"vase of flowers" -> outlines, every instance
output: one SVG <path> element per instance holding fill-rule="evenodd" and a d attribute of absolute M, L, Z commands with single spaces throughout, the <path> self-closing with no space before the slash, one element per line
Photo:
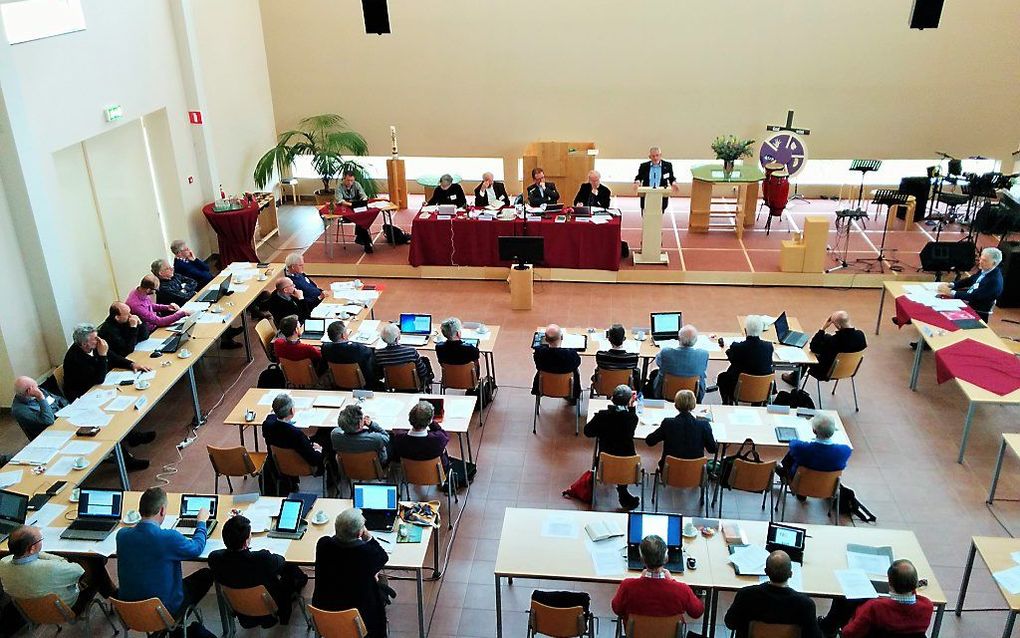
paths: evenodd
<path fill-rule="evenodd" d="M 752 154 L 752 147 L 756 141 L 748 139 L 740 139 L 732 135 L 717 137 L 712 143 L 711 148 L 715 152 L 717 159 L 723 160 L 723 167 L 724 175 L 729 178 L 735 166 L 735 160 L 745 157 L 750 157 Z"/>

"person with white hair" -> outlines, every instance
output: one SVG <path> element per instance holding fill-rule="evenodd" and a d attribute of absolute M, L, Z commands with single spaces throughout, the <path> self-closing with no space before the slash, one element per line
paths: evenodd
<path fill-rule="evenodd" d="M 75 327 L 72 334 L 72 342 L 63 359 L 64 379 L 62 385 L 66 399 L 72 402 L 84 394 L 95 385 L 102 383 L 110 369 L 118 368 L 136 371 L 148 371 L 149 368 L 117 354 L 109 349 L 109 344 L 98 335 L 96 327 L 90 323 L 82 323 Z"/>
<path fill-rule="evenodd" d="M 675 193 L 678 189 L 675 172 L 671 163 L 662 159 L 662 153 L 660 147 L 652 146 L 648 152 L 649 161 L 641 163 L 634 179 L 634 191 L 636 192 L 638 187 L 671 187 Z M 665 210 L 668 204 L 669 197 L 662 197 L 662 209 Z M 642 213 L 644 209 L 644 198 L 642 195 L 640 202 Z"/>
<path fill-rule="evenodd" d="M 562 347 L 563 333 L 562 328 L 556 324 L 549 324 L 546 329 L 543 341 L 534 351 L 533 356 L 536 368 L 536 373 L 533 380 L 532 395 L 539 395 L 539 373 L 544 372 L 556 374 L 572 373 L 574 378 L 572 396 L 566 400 L 571 405 L 575 405 L 581 393 L 579 369 L 581 361 L 578 351 Z"/>
<path fill-rule="evenodd" d="M 273 318 L 275 326 L 279 327 L 283 318 L 292 315 L 297 315 L 302 325 L 309 316 L 310 310 L 304 299 L 304 292 L 298 289 L 291 278 L 286 276 L 281 276 L 275 281 L 274 291 L 271 295 L 268 304 L 268 308 Z"/>
<path fill-rule="evenodd" d="M 33 440 L 47 428 L 55 422 L 55 413 L 67 405 L 66 399 L 41 388 L 34 378 L 22 376 L 15 379 L 14 385 L 15 394 L 11 407 L 11 414 L 29 441 Z"/>
<path fill-rule="evenodd" d="M 196 281 L 201 289 L 212 281 L 213 276 L 209 267 L 203 260 L 196 258 L 195 254 L 185 240 L 177 239 L 170 243 L 170 250 L 174 258 L 173 266 L 175 271 Z"/>
<path fill-rule="evenodd" d="M 770 375 L 774 373 L 773 360 L 773 344 L 760 339 L 765 327 L 763 318 L 758 315 L 748 315 L 745 320 L 744 332 L 746 336 L 743 341 L 734 342 L 725 352 L 730 363 L 728 369 L 720 373 L 716 379 L 721 399 L 724 404 L 733 404 L 737 382 L 741 373 L 752 375 Z"/>
<path fill-rule="evenodd" d="M 671 400 L 675 397 L 663 397 L 663 390 L 665 374 L 682 377 L 699 377 L 696 397 L 699 402 L 703 400 L 707 386 L 707 371 L 709 360 L 708 350 L 695 348 L 698 338 L 698 331 L 693 325 L 687 324 L 680 329 L 678 337 L 678 347 L 664 347 L 656 354 L 655 361 L 657 368 L 653 373 L 653 393 L 655 397 Z"/>
<path fill-rule="evenodd" d="M 499 204 L 506 206 L 510 206 L 510 200 L 504 184 L 494 180 L 494 175 L 490 172 L 485 172 L 482 176 L 482 180 L 474 190 L 474 205 L 477 207 L 482 207 Z"/>
<path fill-rule="evenodd" d="M 798 468 L 802 467 L 821 472 L 829 472 L 843 470 L 847 464 L 852 452 L 851 446 L 831 441 L 837 427 L 831 413 L 819 412 L 809 421 L 815 437 L 812 441 L 803 441 L 796 439 L 790 441 L 788 452 L 776 472 L 788 481 L 792 481 Z"/>
<path fill-rule="evenodd" d="M 609 188 L 601 183 L 601 176 L 598 171 L 590 170 L 587 176 L 587 181 L 581 184 L 579 189 L 573 201 L 574 206 L 595 206 L 606 208 L 610 207 L 611 197 L 611 192 Z"/>
<path fill-rule="evenodd" d="M 151 263 L 150 270 L 159 280 L 159 286 L 156 292 L 156 302 L 160 304 L 176 304 L 181 307 L 194 296 L 199 287 L 197 281 L 175 272 L 172 261 L 161 257 Z"/>
<path fill-rule="evenodd" d="M 993 306 L 1003 291 L 1004 281 L 1002 270 L 998 267 L 1002 260 L 1002 252 L 997 248 L 989 247 L 982 250 L 978 263 L 978 272 L 953 282 L 940 284 L 938 293 L 954 298 L 964 300 L 978 315 L 983 321 L 988 322 Z"/>
<path fill-rule="evenodd" d="M 855 353 L 867 349 L 867 340 L 865 334 L 851 324 L 848 312 L 844 310 L 840 310 L 833 313 L 813 336 L 809 346 L 810 351 L 815 354 L 818 362 L 807 367 L 809 375 L 819 379 L 825 380 L 837 355 L 844 353 Z M 792 371 L 781 375 L 784 382 L 797 387 L 800 380 L 801 368 L 799 367 Z M 834 329 L 834 334 L 828 334 L 829 327 Z"/>
<path fill-rule="evenodd" d="M 428 200 L 426 205 L 454 205 L 458 208 L 462 208 L 466 207 L 466 196 L 460 183 L 455 183 L 453 177 L 449 174 L 443 174 L 440 178 L 437 186 Z"/>
<path fill-rule="evenodd" d="M 606 408 L 596 413 L 584 428 L 585 437 L 596 438 L 596 450 L 610 455 L 627 457 L 635 455 L 634 436 L 639 421 L 635 408 L 636 393 L 627 385 L 621 384 L 614 389 L 611 398 L 611 404 Z M 628 511 L 640 506 L 640 497 L 630 494 L 627 485 L 616 485 L 620 506 Z"/>
<path fill-rule="evenodd" d="M 388 366 L 404 364 L 410 362 L 414 363 L 423 389 L 427 391 L 433 383 L 434 376 L 429 359 L 422 357 L 414 347 L 403 345 L 399 343 L 401 334 L 399 327 L 393 323 L 388 323 L 382 328 L 381 338 L 385 344 L 384 348 L 374 350 L 375 368 L 382 371 Z"/>
<path fill-rule="evenodd" d="M 477 345 L 465 343 L 462 338 L 463 324 L 458 317 L 450 317 L 442 322 L 440 330 L 445 340 L 435 346 L 437 358 L 440 364 L 461 365 L 473 363 L 477 374 L 480 352 Z"/>
<path fill-rule="evenodd" d="M 324 291 L 317 286 L 313 281 L 305 272 L 305 262 L 301 253 L 294 252 L 287 255 L 285 261 L 284 276 L 289 277 L 297 289 L 301 290 L 303 294 L 303 300 L 309 311 L 315 308 L 324 299 L 325 295 Z"/>
<path fill-rule="evenodd" d="M 389 603 L 387 598 L 397 595 L 389 587 L 381 571 L 389 561 L 387 552 L 366 528 L 363 514 L 359 508 L 350 508 L 339 513 L 334 521 L 335 535 L 322 537 L 316 542 L 315 559 L 315 584 L 311 605 L 326 611 L 340 611 L 353 608 L 358 610 L 365 625 L 367 638 L 382 638 L 387 635 L 385 606 Z"/>

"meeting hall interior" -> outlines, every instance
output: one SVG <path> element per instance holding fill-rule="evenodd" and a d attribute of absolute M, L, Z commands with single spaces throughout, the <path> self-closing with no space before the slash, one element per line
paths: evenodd
<path fill-rule="evenodd" d="M 607 638 L 941 638 L 1020 635 L 1020 246 L 1020 4 L 1014 0 L 776 0 L 772 2 L 358 0 L 0 0 L 0 250 L 6 266 L 0 336 L 0 635 L 334 638 L 568 637 Z"/>

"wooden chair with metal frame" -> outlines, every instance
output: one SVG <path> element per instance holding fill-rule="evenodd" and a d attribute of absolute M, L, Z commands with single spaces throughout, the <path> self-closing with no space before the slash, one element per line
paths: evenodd
<path fill-rule="evenodd" d="M 454 484 L 456 480 L 452 471 L 448 472 L 444 470 L 441 457 L 427 460 L 413 460 L 404 458 L 400 460 L 401 472 L 400 486 L 404 487 L 408 500 L 410 500 L 410 484 L 422 487 L 442 487 L 446 482 L 450 484 L 447 490 L 448 510 L 446 515 L 449 529 L 453 528 L 452 503 L 460 501 Z"/>
<path fill-rule="evenodd" d="M 336 456 L 340 475 L 337 482 L 338 492 L 341 480 L 346 478 L 353 498 L 353 485 L 355 481 L 361 482 L 380 481 L 386 480 L 390 474 L 382 466 L 378 452 L 373 451 L 363 452 L 338 452 Z"/>
<path fill-rule="evenodd" d="M 534 638 L 538 636 L 553 636 L 559 638 L 576 638 L 587 637 L 594 638 L 596 634 L 596 617 L 582 605 L 567 607 L 556 607 L 545 605 L 532 598 L 530 602 L 530 607 L 527 611 L 528 617 L 528 638 Z M 582 592 L 571 592 L 580 594 Z"/>
<path fill-rule="evenodd" d="M 340 611 L 326 611 L 309 604 L 307 608 L 310 615 L 311 626 L 318 638 L 367 638 L 367 629 L 358 610 L 354 608 Z"/>
<path fill-rule="evenodd" d="M 561 374 L 538 371 L 538 392 L 535 396 L 535 404 L 533 418 L 533 434 L 537 434 L 537 420 L 539 416 L 541 397 L 568 399 L 573 398 L 574 380 L 574 373 L 570 372 Z M 579 435 L 580 430 L 579 421 L 580 423 L 581 396 L 576 398 L 575 411 L 575 436 Z"/>
<path fill-rule="evenodd" d="M 316 388 L 320 386 L 319 376 L 311 359 L 293 360 L 283 358 L 279 358 L 279 364 L 284 376 L 286 383 L 289 388 Z"/>
<path fill-rule="evenodd" d="M 236 635 L 235 617 L 241 615 L 257 618 L 271 616 L 279 623 L 279 609 L 276 603 L 264 585 L 241 589 L 231 588 L 216 583 L 217 596 L 225 609 L 229 624 L 225 629 L 229 638 Z M 305 599 L 299 592 L 295 592 L 291 600 L 292 604 L 296 602 L 308 628 L 311 629 L 311 623 L 307 615 Z"/>
<path fill-rule="evenodd" d="M 64 368 L 62 364 L 54 369 L 52 374 L 58 389 L 60 392 L 62 396 L 64 392 Z"/>
<path fill-rule="evenodd" d="M 835 525 L 839 526 L 840 522 L 839 495 L 842 471 L 822 472 L 803 467 L 798 467 L 794 476 L 789 481 L 783 480 L 780 493 L 780 501 L 781 505 L 780 520 L 785 520 L 786 496 L 791 493 L 796 496 L 825 499 L 830 500 L 830 513 L 835 509 Z"/>
<path fill-rule="evenodd" d="M 260 342 L 267 357 L 272 362 L 278 361 L 272 349 L 272 343 L 276 336 L 277 331 L 271 320 L 265 318 L 258 321 L 255 326 L 255 330 Z"/>
<path fill-rule="evenodd" d="M 734 392 L 734 404 L 747 403 L 754 405 L 767 405 L 773 393 L 774 384 L 774 374 L 760 375 L 752 375 L 745 373 L 740 373 Z"/>
<path fill-rule="evenodd" d="M 387 392 L 402 392 L 419 393 L 424 391 L 423 383 L 418 373 L 415 362 L 407 362 L 382 367 L 384 382 L 384 387 Z"/>
<path fill-rule="evenodd" d="M 207 450 L 214 473 L 214 491 L 219 494 L 218 481 L 221 476 L 226 477 L 229 489 L 233 493 L 231 477 L 256 478 L 262 487 L 262 472 L 268 456 L 265 452 L 250 451 L 242 446 L 224 448 L 207 445 Z"/>
<path fill-rule="evenodd" d="M 697 397 L 700 383 L 700 377 L 696 376 L 692 376 L 686 377 L 664 373 L 662 388 L 662 398 L 667 401 L 672 401 L 680 390 L 686 389 L 692 391 Z"/>
<path fill-rule="evenodd" d="M 770 521 L 773 520 L 773 512 L 775 501 L 773 490 L 773 483 L 777 461 L 754 462 L 736 458 L 733 462 L 729 478 L 729 488 L 740 491 L 763 494 L 762 508 L 764 512 L 766 499 L 772 497 L 772 502 L 769 510 L 770 516 Z M 719 484 L 717 488 L 719 496 L 718 516 L 722 518 L 723 500 L 726 488 Z"/>
<path fill-rule="evenodd" d="M 864 350 L 854 353 L 841 353 L 837 354 L 824 378 L 816 377 L 816 390 L 818 401 L 817 409 L 823 409 L 820 388 L 821 381 L 834 382 L 831 393 L 833 397 L 840 380 L 850 378 L 855 406 L 855 411 L 859 411 L 859 405 L 856 391 L 855 378 L 863 360 Z M 809 371 L 803 378 L 802 389 L 806 387 L 808 376 L 815 376 Z"/>
<path fill-rule="evenodd" d="M 187 619 L 192 616 L 196 617 L 200 623 L 204 624 L 201 612 L 196 605 L 188 605 L 182 612 L 180 618 L 174 618 L 157 597 L 138 601 L 124 601 L 113 598 L 108 599 L 122 624 L 126 633 L 132 630 L 149 634 L 169 634 L 179 628 L 183 629 L 184 638 L 187 638 Z"/>
<path fill-rule="evenodd" d="M 755 620 L 750 622 L 748 628 L 748 638 L 800 638 L 802 634 L 800 626 L 791 624 L 779 624 L 767 623 Z"/>
<path fill-rule="evenodd" d="M 315 476 L 317 469 L 304 460 L 296 450 L 274 446 L 270 446 L 271 455 L 279 478 L 287 477 L 300 481 L 300 477 Z M 325 470 L 321 476 L 322 481 L 323 495 L 327 495 L 327 479 Z"/>
<path fill-rule="evenodd" d="M 686 633 L 686 623 L 683 615 L 663 616 L 647 616 L 635 614 L 630 614 L 625 621 L 617 618 L 617 638 L 682 638 Z"/>
<path fill-rule="evenodd" d="M 327 364 L 331 376 L 333 385 L 337 388 L 347 391 L 366 388 L 367 384 L 366 380 L 359 364 L 355 363 L 336 363 L 330 362 Z"/>
<path fill-rule="evenodd" d="M 640 498 L 644 503 L 644 497 L 646 473 L 641 464 L 641 455 L 625 456 L 616 456 L 600 451 L 595 471 L 592 495 L 592 510 L 596 510 L 597 492 L 598 484 L 615 485 L 638 485 L 640 490 Z"/>
<path fill-rule="evenodd" d="M 51 592 L 41 597 L 21 599 L 12 597 L 12 603 L 25 620 L 31 633 L 45 625 L 53 625 L 58 627 L 58 633 L 64 625 L 76 625 L 79 621 L 85 625 L 86 635 L 90 637 L 94 635 L 91 625 L 89 614 L 92 606 L 98 606 L 113 630 L 114 635 L 120 634 L 111 617 L 110 612 L 97 596 L 90 601 L 82 614 L 78 615 L 55 593 Z"/>
<path fill-rule="evenodd" d="M 441 364 L 440 394 L 445 394 L 447 389 L 470 391 L 475 391 L 478 397 L 480 414 L 479 419 L 479 425 L 483 427 L 485 418 L 485 406 L 482 385 L 477 363 L 472 362 L 462 364 Z"/>
<path fill-rule="evenodd" d="M 699 489 L 700 497 L 699 503 L 704 505 L 704 516 L 708 516 L 707 484 L 708 486 L 707 458 L 691 459 L 684 459 L 672 456 L 666 456 L 661 469 L 657 469 L 654 475 L 652 499 L 654 511 L 659 512 L 658 493 L 659 485 L 680 489 Z"/>
<path fill-rule="evenodd" d="M 590 389 L 590 397 L 602 396 L 605 397 L 611 397 L 616 387 L 620 385 L 626 385 L 636 390 L 634 386 L 634 369 L 605 369 L 596 367 L 592 385 Z"/>

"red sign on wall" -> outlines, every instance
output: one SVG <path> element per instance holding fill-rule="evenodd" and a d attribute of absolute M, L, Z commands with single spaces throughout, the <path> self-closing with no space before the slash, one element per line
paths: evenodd
<path fill-rule="evenodd" d="M 192 124 L 197 125 L 201 125 L 203 122 L 202 114 L 201 111 L 196 110 L 188 111 L 189 121 Z"/>

